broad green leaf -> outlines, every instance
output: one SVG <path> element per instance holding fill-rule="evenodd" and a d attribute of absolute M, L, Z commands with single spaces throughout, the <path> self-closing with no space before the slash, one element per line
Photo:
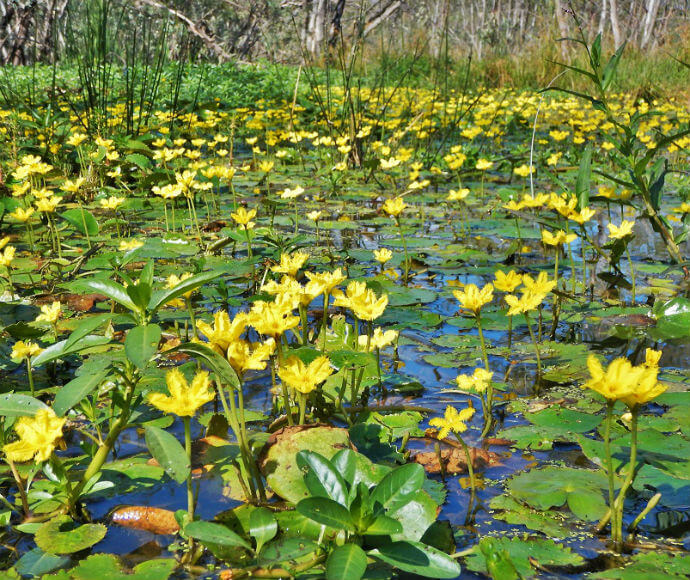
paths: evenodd
<path fill-rule="evenodd" d="M 309 470 L 305 478 L 305 482 L 312 495 L 316 496 L 329 498 L 342 505 L 348 506 L 348 496 L 346 484 L 342 477 L 330 461 L 318 453 L 306 450 L 298 452 L 296 457 L 298 467 Z"/>
<path fill-rule="evenodd" d="M 365 572 L 367 567 L 367 558 L 365 553 L 359 545 L 348 543 L 337 547 L 329 554 L 326 564 L 326 568 L 325 572 L 327 580 L 357 580 L 361 579 Z"/>
<path fill-rule="evenodd" d="M 175 348 L 168 351 L 168 353 L 181 352 L 202 359 L 217 376 L 222 383 L 233 388 L 240 388 L 240 381 L 235 371 L 225 358 L 204 344 L 188 342 L 190 343 L 184 343 Z"/>
<path fill-rule="evenodd" d="M 190 463 L 183 447 L 173 435 L 157 427 L 151 426 L 147 426 L 145 430 L 145 438 L 147 446 L 153 457 L 171 478 L 179 483 L 184 482 L 189 474 L 190 470 Z"/>
<path fill-rule="evenodd" d="M 278 526 L 277 521 L 271 511 L 263 507 L 259 507 L 251 512 L 249 520 L 250 534 L 256 541 L 256 552 L 259 553 L 264 545 L 275 537 L 278 531 Z"/>
<path fill-rule="evenodd" d="M 282 537 L 267 544 L 262 551 L 257 560 L 259 565 L 267 567 L 283 564 L 311 554 L 317 550 L 319 546 L 316 542 L 302 538 L 286 537 Z"/>
<path fill-rule="evenodd" d="M 132 300 L 123 286 L 111 280 L 91 279 L 84 282 L 80 285 L 85 289 L 92 292 L 102 294 L 133 312 L 139 314 L 141 311 Z"/>
<path fill-rule="evenodd" d="M 577 177 L 575 191 L 578 202 L 578 208 L 583 209 L 589 205 L 590 186 L 591 174 L 591 167 L 592 149 L 589 144 L 585 149 L 581 159 Z"/>
<path fill-rule="evenodd" d="M 323 497 L 313 497 L 301 500 L 297 505 L 296 508 L 299 513 L 323 525 L 338 529 L 350 531 L 354 531 L 354 525 L 350 514 L 346 507 L 330 499 Z"/>
<path fill-rule="evenodd" d="M 12 417 L 29 416 L 34 416 L 38 410 L 50 408 L 45 403 L 28 395 L 9 393 L 0 395 L 0 416 Z"/>
<path fill-rule="evenodd" d="M 92 333 L 102 324 L 111 319 L 113 315 L 109 313 L 103 314 L 91 315 L 82 319 L 66 340 L 64 346 L 64 350 L 69 350 L 81 339 Z"/>
<path fill-rule="evenodd" d="M 375 487 L 371 495 L 372 505 L 380 504 L 380 509 L 387 511 L 393 512 L 407 504 L 410 500 L 422 487 L 424 482 L 425 476 L 424 468 L 420 465 L 415 463 L 411 463 L 396 468 L 384 476 L 380 483 Z"/>
<path fill-rule="evenodd" d="M 150 362 L 153 356 L 156 354 L 161 336 L 161 328 L 156 324 L 149 324 L 147 325 L 139 325 L 129 330 L 125 339 L 125 352 L 129 360 L 133 363 L 140 369 L 144 369 Z"/>
<path fill-rule="evenodd" d="M 181 296 L 190 291 L 195 289 L 212 280 L 219 278 L 219 271 L 209 271 L 187 278 L 175 287 L 171 289 L 162 291 L 154 292 L 148 305 L 148 311 L 155 312 L 161 307 L 172 300 Z"/>
<path fill-rule="evenodd" d="M 60 216 L 68 222 L 80 233 L 84 235 L 95 236 L 99 233 L 99 226 L 96 219 L 88 210 L 81 208 L 74 208 L 61 213 Z"/>
<path fill-rule="evenodd" d="M 32 361 L 32 365 L 37 367 L 44 364 L 93 347 L 102 346 L 110 342 L 110 338 L 105 336 L 93 335 L 87 335 L 74 342 L 71 346 L 67 347 L 67 340 L 57 342 L 44 349 Z"/>
<path fill-rule="evenodd" d="M 203 543 L 208 543 L 222 546 L 241 547 L 251 550 L 251 545 L 243 538 L 225 526 L 220 524 L 202 521 L 194 521 L 186 525 L 184 529 L 185 533 L 189 536 L 199 540 Z"/>
<path fill-rule="evenodd" d="M 401 523 L 397 520 L 384 515 L 379 515 L 367 528 L 365 533 L 368 535 L 391 535 L 403 533 L 403 528 Z"/>
<path fill-rule="evenodd" d="M 56 394 L 53 404 L 53 409 L 58 416 L 62 416 L 70 409 L 76 406 L 100 384 L 109 373 L 110 368 L 107 366 L 99 371 L 81 375 L 77 377 L 65 385 L 59 388 Z"/>
<path fill-rule="evenodd" d="M 371 551 L 369 555 L 379 559 L 388 564 L 403 571 L 429 578 L 448 579 L 458 577 L 461 571 L 460 565 L 448 555 L 430 546 L 418 542 L 401 541 L 388 544 Z"/>

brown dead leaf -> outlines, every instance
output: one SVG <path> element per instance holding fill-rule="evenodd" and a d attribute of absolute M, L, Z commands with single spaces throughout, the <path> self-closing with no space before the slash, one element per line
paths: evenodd
<path fill-rule="evenodd" d="M 453 475 L 467 472 L 467 463 L 465 453 L 462 449 L 453 447 L 441 450 L 441 456 L 445 472 Z M 471 447 L 469 449 L 475 471 L 485 467 L 500 464 L 500 456 L 496 453 L 482 449 Z M 441 470 L 437 454 L 433 451 L 412 453 L 411 460 L 423 466 L 427 473 L 440 473 Z"/>
<path fill-rule="evenodd" d="M 156 534 L 165 535 L 176 534 L 179 530 L 179 526 L 172 511 L 158 508 L 143 506 L 127 506 L 116 509 L 111 515 L 111 521 L 121 526 L 136 529 L 147 531 Z"/>

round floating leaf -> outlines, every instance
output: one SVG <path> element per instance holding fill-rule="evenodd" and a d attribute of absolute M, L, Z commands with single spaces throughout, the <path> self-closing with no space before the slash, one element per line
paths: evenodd
<path fill-rule="evenodd" d="M 510 480 L 507 487 L 513 497 L 539 510 L 546 510 L 553 507 L 560 507 L 567 503 L 568 507 L 579 517 L 588 521 L 593 521 L 602 517 L 606 512 L 606 504 L 603 500 L 603 492 L 607 487 L 606 477 L 600 472 L 571 468 L 550 466 L 542 469 L 535 469 L 517 475 Z"/>
<path fill-rule="evenodd" d="M 74 553 L 92 546 L 101 541 L 107 533 L 107 527 L 101 524 L 89 524 L 79 525 L 67 516 L 62 516 L 44 523 L 35 534 L 35 540 L 37 544 L 43 551 L 53 554 L 61 555 Z"/>
<path fill-rule="evenodd" d="M 46 553 L 39 548 L 35 548 L 22 555 L 15 565 L 15 568 L 19 574 L 26 577 L 35 578 L 67 565 L 70 561 L 70 558 L 66 556 L 57 556 L 52 554 Z"/>
<path fill-rule="evenodd" d="M 584 564 L 584 560 L 580 555 L 573 552 L 568 548 L 551 540 L 533 538 L 527 539 L 500 537 L 492 538 L 493 542 L 491 550 L 498 553 L 505 552 L 521 577 L 534 577 L 535 573 L 532 562 L 544 567 L 555 566 L 578 566 Z M 472 571 L 485 574 L 489 572 L 486 558 L 479 545 L 465 561 L 467 568 Z"/>

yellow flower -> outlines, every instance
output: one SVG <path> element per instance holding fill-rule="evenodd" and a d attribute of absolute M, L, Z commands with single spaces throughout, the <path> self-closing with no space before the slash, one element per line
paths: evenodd
<path fill-rule="evenodd" d="M 299 269 L 303 267 L 310 255 L 301 251 L 297 251 L 291 255 L 289 254 L 281 254 L 280 260 L 280 264 L 272 267 L 271 272 L 286 274 L 294 277 Z"/>
<path fill-rule="evenodd" d="M 449 201 L 461 201 L 465 199 L 470 193 L 470 189 L 466 188 L 463 188 L 458 190 L 450 190 L 446 199 Z"/>
<path fill-rule="evenodd" d="M 310 280 L 319 284 L 323 287 L 323 292 L 328 294 L 338 285 L 344 281 L 347 277 L 342 272 L 340 268 L 338 268 L 332 272 L 324 272 L 320 273 L 306 272 L 306 276 Z"/>
<path fill-rule="evenodd" d="M 164 288 L 169 290 L 173 289 L 192 276 L 191 272 L 184 272 L 179 276 L 172 274 L 167 277 Z M 185 305 L 185 301 L 179 298 L 175 298 L 166 303 L 169 305 L 178 308 L 183 308 Z M 190 300 L 194 290 L 183 293 L 183 297 Z"/>
<path fill-rule="evenodd" d="M 274 162 L 270 161 L 261 161 L 259 164 L 259 170 L 265 173 L 269 173 L 273 168 L 274 166 Z"/>
<path fill-rule="evenodd" d="M 248 324 L 254 327 L 260 334 L 273 337 L 277 337 L 281 335 L 286 331 L 296 327 L 299 322 L 299 317 L 292 315 L 291 311 L 286 308 L 284 304 L 276 302 L 270 302 L 258 301 L 254 303 L 248 317 Z"/>
<path fill-rule="evenodd" d="M 20 222 L 26 223 L 36 211 L 30 207 L 25 209 L 19 207 L 9 214 L 13 218 Z"/>
<path fill-rule="evenodd" d="M 513 316 L 517 314 L 529 312 L 529 311 L 537 309 L 547 295 L 541 292 L 535 292 L 528 289 L 523 290 L 520 298 L 512 294 L 505 297 L 505 300 L 509 307 L 508 316 Z"/>
<path fill-rule="evenodd" d="M 532 167 L 525 164 L 522 165 L 514 168 L 513 173 L 521 177 L 526 177 L 530 175 L 533 171 Z"/>
<path fill-rule="evenodd" d="M 400 197 L 387 199 L 382 206 L 383 211 L 389 215 L 397 218 L 409 205 Z"/>
<path fill-rule="evenodd" d="M 322 211 L 316 211 L 316 210 L 306 214 L 306 217 L 311 220 L 316 222 L 320 219 L 323 213 Z"/>
<path fill-rule="evenodd" d="M 272 338 L 268 338 L 264 343 L 252 343 L 242 340 L 237 340 L 231 343 L 226 354 L 228 361 L 234 369 L 240 376 L 249 370 L 253 370 L 260 371 L 266 368 L 268 359 L 274 352 L 276 348 L 276 341 Z"/>
<path fill-rule="evenodd" d="M 463 374 L 456 376 L 456 382 L 459 388 L 463 391 L 482 393 L 487 389 L 493 376 L 493 372 L 490 372 L 482 368 L 476 368 L 472 375 Z"/>
<path fill-rule="evenodd" d="M 107 198 L 102 198 L 98 201 L 103 209 L 117 210 L 121 204 L 125 202 L 125 198 L 122 198 L 114 196 L 111 196 Z"/>
<path fill-rule="evenodd" d="M 476 314 L 480 311 L 483 306 L 491 302 L 493 298 L 493 284 L 487 284 L 480 290 L 475 284 L 470 284 L 465 286 L 463 290 L 456 290 L 452 293 L 460 303 L 462 309 L 468 310 Z"/>
<path fill-rule="evenodd" d="M 255 209 L 248 211 L 243 207 L 239 207 L 236 212 L 230 214 L 232 218 L 238 225 L 243 225 L 246 229 L 250 229 L 254 227 L 254 224 L 251 220 L 257 215 L 257 210 Z"/>
<path fill-rule="evenodd" d="M 46 322 L 52 324 L 56 323 L 61 313 L 61 305 L 60 301 L 54 301 L 49 305 L 42 305 L 40 309 L 42 313 L 36 318 L 35 322 Z"/>
<path fill-rule="evenodd" d="M 524 274 L 522 281 L 525 287 L 530 291 L 536 294 L 548 294 L 556 285 L 556 280 L 548 280 L 548 275 L 546 272 L 542 272 L 537 276 L 536 280 L 527 274 Z"/>
<path fill-rule="evenodd" d="M 10 236 L 6 236 L 1 239 L 0 240 L 0 249 L 3 249 L 8 244 L 10 240 Z"/>
<path fill-rule="evenodd" d="M 564 244 L 570 244 L 577 238 L 577 234 L 571 233 L 567 234 L 566 232 L 562 230 L 552 233 L 547 230 L 542 230 L 542 241 L 545 245 L 556 246 Z"/>
<path fill-rule="evenodd" d="M 306 191 L 299 185 L 292 189 L 287 188 L 280 193 L 280 197 L 283 199 L 292 199 L 297 197 Z"/>
<path fill-rule="evenodd" d="M 401 160 L 396 158 L 397 157 L 392 157 L 388 160 L 384 159 L 380 159 L 380 167 L 385 170 L 387 169 L 391 169 L 401 164 Z"/>
<path fill-rule="evenodd" d="M 237 313 L 231 323 L 227 311 L 223 310 L 219 310 L 214 313 L 214 322 L 212 326 L 202 321 L 197 321 L 197 328 L 208 340 L 210 347 L 220 354 L 225 355 L 231 344 L 237 341 L 246 328 L 248 315 L 245 313 Z"/>
<path fill-rule="evenodd" d="M 365 292 L 354 297 L 351 301 L 350 307 L 356 317 L 362 320 L 370 321 L 374 320 L 382 315 L 388 303 L 388 296 L 384 294 L 379 298 L 377 298 L 375 292 L 367 288 Z"/>
<path fill-rule="evenodd" d="M 11 352 L 11 359 L 17 359 L 22 360 L 28 358 L 33 358 L 43 350 L 40 346 L 33 342 L 29 341 L 25 342 L 23 341 L 19 341 L 15 343 Z"/>
<path fill-rule="evenodd" d="M 369 350 L 382 349 L 391 344 L 398 338 L 398 331 L 392 330 L 382 331 L 382 329 L 377 327 L 374 331 L 371 340 Z M 360 335 L 358 338 L 358 344 L 361 348 L 365 348 L 369 339 L 367 335 Z"/>
<path fill-rule="evenodd" d="M 522 282 L 522 275 L 512 270 L 508 274 L 498 269 L 495 274 L 494 288 L 503 292 L 513 292 Z"/>
<path fill-rule="evenodd" d="M 0 253 L 0 266 L 4 266 L 8 269 L 14 259 L 16 251 L 16 248 L 13 246 L 6 246 Z"/>
<path fill-rule="evenodd" d="M 51 196 L 46 198 L 40 199 L 35 202 L 36 209 L 41 212 L 49 213 L 53 213 L 59 204 L 62 200 L 62 198 L 57 196 Z"/>
<path fill-rule="evenodd" d="M 609 231 L 609 238 L 614 239 L 622 239 L 628 236 L 632 235 L 632 231 L 634 226 L 634 221 L 624 220 L 618 227 L 610 223 L 606 225 Z"/>
<path fill-rule="evenodd" d="M 335 297 L 334 306 L 339 307 L 352 308 L 352 300 L 362 295 L 367 291 L 366 282 L 356 281 L 351 281 L 347 286 L 345 293 L 339 290 L 333 291 L 333 296 Z"/>
<path fill-rule="evenodd" d="M 660 359 L 662 355 L 662 350 L 657 350 L 659 351 L 653 349 L 647 348 L 645 352 L 645 360 L 644 365 L 651 367 L 657 367 Z"/>
<path fill-rule="evenodd" d="M 374 250 L 373 254 L 376 261 L 383 265 L 384 264 L 391 260 L 393 256 L 392 251 L 387 248 L 380 248 L 382 249 Z"/>
<path fill-rule="evenodd" d="M 493 167 L 493 162 L 490 161 L 485 159 L 480 158 L 476 163 L 475 168 L 480 171 L 485 171 Z"/>
<path fill-rule="evenodd" d="M 619 400 L 632 394 L 645 371 L 644 367 L 635 367 L 625 358 L 617 358 L 609 364 L 605 371 L 595 355 L 589 355 L 587 363 L 591 378 L 584 386 L 593 390 L 610 400 Z M 656 382 L 656 371 L 654 371 L 654 382 Z"/>
<path fill-rule="evenodd" d="M 65 180 L 61 187 L 62 190 L 67 192 L 74 193 L 78 192 L 81 187 L 85 182 L 85 177 L 79 177 L 73 181 L 71 180 Z"/>
<path fill-rule="evenodd" d="M 581 225 L 588 221 L 590 221 L 596 213 L 596 211 L 590 208 L 582 208 L 581 212 L 571 211 L 568 215 L 569 219 L 570 219 Z"/>
<path fill-rule="evenodd" d="M 21 437 L 18 441 L 5 445 L 3 450 L 9 460 L 15 462 L 24 462 L 32 460 L 39 462 L 47 460 L 55 449 L 57 442 L 62 436 L 62 429 L 67 419 L 57 417 L 52 409 L 40 409 L 34 417 L 21 417 L 15 426 L 15 432 Z"/>
<path fill-rule="evenodd" d="M 453 406 L 447 406 L 445 411 L 444 418 L 436 417 L 430 420 L 429 426 L 439 428 L 438 438 L 443 439 L 447 437 L 450 432 L 457 434 L 467 431 L 466 422 L 472 418 L 476 410 L 471 407 L 466 408 L 459 412 Z"/>
<path fill-rule="evenodd" d="M 119 251 L 124 252 L 132 251 L 141 247 L 144 245 L 144 242 L 134 239 L 128 241 L 124 240 L 120 241 L 118 248 Z"/>
<path fill-rule="evenodd" d="M 166 374 L 166 382 L 170 396 L 160 393 L 150 393 L 147 398 L 149 403 L 165 413 L 173 413 L 179 416 L 193 416 L 199 408 L 214 399 L 214 393 L 209 388 L 210 383 L 207 371 L 198 372 L 194 377 L 190 386 L 180 369 L 173 369 Z"/>
<path fill-rule="evenodd" d="M 306 395 L 313 391 L 318 385 L 324 381 L 332 374 L 333 370 L 330 365 L 329 359 L 325 356 L 321 356 L 312 361 L 309 365 L 305 365 L 299 358 L 293 356 L 288 358 L 278 370 L 278 374 L 282 382 L 299 392 Z"/>

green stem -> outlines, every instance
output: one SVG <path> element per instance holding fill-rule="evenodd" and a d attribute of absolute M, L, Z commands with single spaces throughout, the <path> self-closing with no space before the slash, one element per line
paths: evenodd
<path fill-rule="evenodd" d="M 478 333 L 480 339 L 480 343 L 482 355 L 483 360 L 485 368 L 488 372 L 490 370 L 489 365 L 486 346 L 482 327 L 481 320 L 481 316 L 478 311 L 475 315 L 477 323 Z"/>
<path fill-rule="evenodd" d="M 31 395 L 35 397 L 35 392 L 33 375 L 32 370 L 31 357 L 27 355 L 26 362 L 27 372 Z"/>
<path fill-rule="evenodd" d="M 285 409 L 285 413 L 288 421 L 288 425 L 294 425 L 294 420 L 292 414 L 290 402 L 289 398 L 288 387 L 282 380 L 281 389 L 283 401 Z M 277 358 L 278 366 L 282 364 L 283 359 L 281 337 L 276 337 L 276 344 L 278 356 Z"/>
<path fill-rule="evenodd" d="M 476 492 L 476 484 L 474 471 L 473 462 L 470 451 L 467 445 L 462 438 L 457 432 L 453 432 L 460 443 L 464 451 L 466 459 L 470 481 L 471 490 L 473 496 Z"/>
<path fill-rule="evenodd" d="M 187 485 L 187 507 L 189 522 L 194 521 L 194 517 L 195 505 L 193 489 L 191 468 L 187 478 L 186 487 Z M 184 426 L 184 434 L 185 450 L 189 464 L 191 465 L 192 460 L 191 437 L 191 432 L 190 417 L 186 416 L 182 417 Z"/>
<path fill-rule="evenodd" d="M 299 393 L 299 425 L 304 425 L 305 421 L 306 404 L 307 400 L 307 395 L 303 393 Z"/>
<path fill-rule="evenodd" d="M 408 250 L 406 240 L 404 236 L 402 226 L 399 217 L 396 217 L 396 222 L 399 230 L 400 236 L 404 251 L 404 276 L 403 280 L 405 285 L 407 285 L 409 280 L 409 270 L 410 266 Z"/>
<path fill-rule="evenodd" d="M 631 426 L 631 441 L 630 456 L 628 470 L 626 477 L 615 501 L 613 510 L 616 514 L 616 540 L 613 545 L 618 552 L 622 549 L 622 526 L 625 497 L 629 488 L 631 485 L 635 476 L 637 457 L 638 419 L 638 407 L 636 404 L 631 410 L 632 417 Z"/>
<path fill-rule="evenodd" d="M 636 285 L 635 272 L 634 268 L 633 263 L 629 249 L 628 244 L 626 244 L 625 248 L 626 254 L 629 264 L 631 276 L 632 290 L 631 289 L 632 305 L 634 306 L 636 302 Z"/>
<path fill-rule="evenodd" d="M 611 424 L 612 420 L 615 401 L 607 400 L 607 404 L 605 421 L 604 442 L 605 461 L 608 480 L 609 502 L 611 525 L 611 538 L 614 544 L 618 544 L 617 534 L 618 530 L 616 522 L 616 512 L 614 507 L 615 501 L 615 476 L 611 454 L 610 441 Z"/>
<path fill-rule="evenodd" d="M 330 297 L 329 291 L 324 293 L 323 306 L 322 329 L 321 333 L 322 345 L 322 354 L 326 354 L 326 334 L 328 314 L 328 309 Z"/>
<path fill-rule="evenodd" d="M 542 370 L 541 359 L 538 344 L 531 325 L 527 312 L 525 312 L 524 315 L 530 336 L 535 349 L 535 353 L 537 361 L 537 383 L 541 376 Z"/>

